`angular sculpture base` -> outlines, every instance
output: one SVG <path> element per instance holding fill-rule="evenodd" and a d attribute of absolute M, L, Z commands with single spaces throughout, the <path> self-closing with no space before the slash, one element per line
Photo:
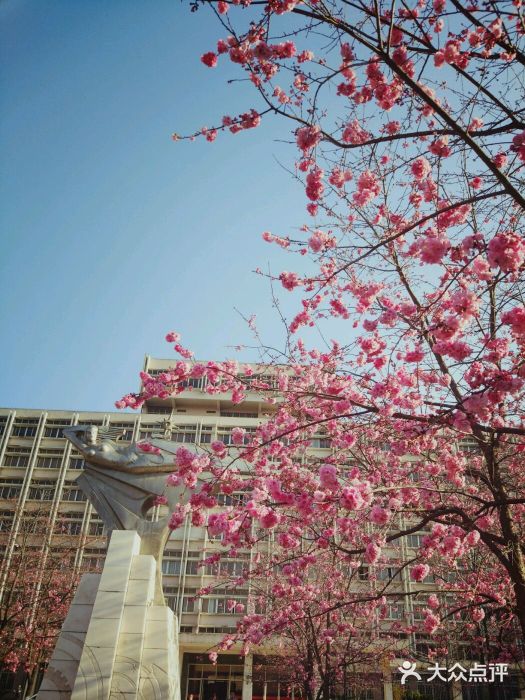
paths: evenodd
<path fill-rule="evenodd" d="M 113 531 L 102 575 L 87 574 L 83 577 L 63 626 L 55 649 L 37 696 L 38 700 L 180 700 L 180 681 L 178 663 L 178 641 L 176 619 L 170 607 L 154 604 L 156 565 L 152 555 L 140 555 L 140 536 L 134 531 Z"/>

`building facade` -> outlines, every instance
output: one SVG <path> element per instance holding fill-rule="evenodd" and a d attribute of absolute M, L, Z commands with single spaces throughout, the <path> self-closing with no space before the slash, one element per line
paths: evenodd
<path fill-rule="evenodd" d="M 271 407 L 249 391 L 243 404 L 234 405 L 228 395 L 209 395 L 204 392 L 201 379 L 194 379 L 190 391 L 184 391 L 174 399 L 148 401 L 140 413 L 10 409 L 0 409 L 0 538 L 2 561 L 0 572 L 0 595 L 25 515 L 44 509 L 50 515 L 49 528 L 70 539 L 71 563 L 77 570 L 102 566 L 106 548 L 106 535 L 103 523 L 75 483 L 84 463 L 82 457 L 62 435 L 62 430 L 69 425 L 95 424 L 124 443 L 158 436 L 171 439 L 175 444 L 205 446 L 218 439 L 229 445 L 233 428 L 242 426 L 249 434 L 264 419 Z M 234 630 L 238 616 L 228 608 L 228 598 L 240 603 L 248 601 L 248 588 L 213 593 L 197 598 L 196 593 L 214 580 L 218 570 L 200 564 L 202 559 L 220 548 L 220 542 L 209 539 L 207 529 L 193 527 L 188 519 L 182 527 L 172 533 L 162 561 L 163 585 L 166 601 L 176 614 L 180 625 L 181 696 L 187 700 L 276 700 L 291 694 L 284 673 L 264 663 L 264 658 L 240 657 L 239 650 L 219 656 L 217 665 L 210 664 L 207 653 L 228 632 Z M 400 694 L 384 671 L 378 668 L 378 676 L 371 688 L 359 690 L 359 700 L 390 700 Z M 239 575 L 251 556 L 247 551 L 225 562 L 224 574 Z M 168 369 L 171 362 L 146 356 L 144 370 L 153 375 Z M 321 434 L 312 439 L 310 452 L 319 457 L 330 453 L 330 444 Z M 403 573 L 396 585 L 403 591 L 412 592 L 415 584 Z M 429 684 L 419 689 L 429 698 L 444 699 L 443 690 L 429 690 Z M 221 497 L 220 507 L 244 497 L 243 492 Z M 411 609 L 403 612 L 416 617 L 421 614 L 411 596 L 407 596 Z M 418 548 L 420 533 L 406 543 L 408 557 L 411 548 Z M 389 614 L 394 620 L 401 612 L 392 605 Z M 463 694 L 471 700 L 482 700 L 483 695 Z M 516 696 L 510 691 L 503 697 L 510 699 Z"/>

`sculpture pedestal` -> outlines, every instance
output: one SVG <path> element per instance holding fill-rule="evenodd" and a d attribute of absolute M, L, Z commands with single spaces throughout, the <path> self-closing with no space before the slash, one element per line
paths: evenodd
<path fill-rule="evenodd" d="M 87 574 L 83 577 L 63 626 L 54 652 L 37 696 L 38 700 L 172 700 L 180 700 L 180 678 L 178 664 L 178 636 L 175 616 L 168 606 L 154 604 L 156 565 L 152 555 L 140 555 L 140 538 L 136 531 L 113 531 L 102 575 Z"/>

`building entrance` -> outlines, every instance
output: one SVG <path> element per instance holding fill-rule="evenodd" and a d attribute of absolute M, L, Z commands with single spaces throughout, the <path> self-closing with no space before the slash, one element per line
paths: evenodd
<path fill-rule="evenodd" d="M 229 698 L 228 689 L 229 681 L 225 680 L 208 680 L 205 684 L 203 690 L 204 700 L 228 700 Z"/>
<path fill-rule="evenodd" d="M 181 687 L 183 700 L 242 700 L 243 674 L 244 667 L 243 660 L 233 655 L 220 655 L 217 665 L 210 664 L 206 654 L 195 654 L 185 653 L 183 658 L 182 683 Z"/>

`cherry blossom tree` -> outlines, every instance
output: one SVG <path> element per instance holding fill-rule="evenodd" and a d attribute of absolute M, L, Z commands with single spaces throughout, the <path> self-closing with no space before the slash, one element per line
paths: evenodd
<path fill-rule="evenodd" d="M 71 537 L 55 534 L 50 541 L 49 514 L 39 510 L 25 513 L 20 525 L 12 558 L 10 562 L 0 606 L 0 667 L 15 674 L 14 678 L 19 682 L 28 696 L 35 692 L 41 679 L 42 669 L 51 657 L 59 633 L 82 573 L 74 567 L 75 550 L 78 545 L 78 536 L 74 545 Z M 60 529 L 60 521 L 56 522 L 55 532 Z"/>
<path fill-rule="evenodd" d="M 209 394 L 229 393 L 236 404 L 256 390 L 270 406 L 267 419 L 248 442 L 240 428 L 234 436 L 234 448 L 214 442 L 209 453 L 179 450 L 171 483 L 184 483 L 190 494 L 171 517 L 174 529 L 189 515 L 197 526 L 206 524 L 231 549 L 257 546 L 254 528 L 272 532 L 276 545 L 272 576 L 285 587 L 285 601 L 291 601 L 297 576 L 305 581 L 328 550 L 341 565 L 378 569 L 395 561 L 417 595 L 432 576 L 438 585 L 427 599 L 419 626 L 432 637 L 443 633 L 449 620 L 466 620 L 472 631 L 483 619 L 504 620 L 507 630 L 516 624 L 525 640 L 525 589 L 523 459 L 525 448 L 525 308 L 523 280 L 525 261 L 523 170 L 525 160 L 524 71 L 525 20 L 520 0 L 464 4 L 457 0 L 407 1 L 313 0 L 221 1 L 195 0 L 192 10 L 215 12 L 222 35 L 201 60 L 211 70 L 222 60 L 249 77 L 256 106 L 178 140 L 201 136 L 212 142 L 228 131 L 234 134 L 257 127 L 263 119 L 280 117 L 298 151 L 293 175 L 305 187 L 306 219 L 301 236 L 264 232 L 264 239 L 292 254 L 290 268 L 271 277 L 297 297 L 297 313 L 285 319 L 283 350 L 262 347 L 264 360 L 257 372 L 234 362 L 196 363 L 175 332 L 166 336 L 183 359 L 159 377 L 142 374 L 143 392 L 125 397 L 116 405 L 138 407 L 148 398 L 177 396 L 190 378 L 205 377 Z M 264 615 L 247 614 L 241 628 L 246 645 L 257 644 L 273 633 Z M 250 500 L 221 513 L 213 511 L 217 495 L 242 487 L 249 489 Z M 332 329 L 335 318 L 343 335 L 317 348 L 309 339 L 308 328 Z M 376 583 L 370 595 L 378 612 L 391 591 L 377 595 Z M 331 607 L 335 610 L 355 603 L 350 592 Z M 411 536 L 420 536 L 416 546 L 406 544 Z M 471 568 L 477 554 L 484 566 Z M 290 602 L 285 618 L 294 621 Z"/>
<path fill-rule="evenodd" d="M 304 562 L 298 560 L 280 565 L 284 575 L 293 578 L 293 584 L 267 573 L 274 572 L 274 554 L 258 560 L 249 573 L 250 589 L 249 612 L 255 613 L 255 617 L 247 616 L 238 624 L 236 632 L 225 637 L 219 645 L 219 649 L 227 649 L 235 642 L 244 640 L 247 636 L 260 634 L 261 616 L 264 616 L 265 632 L 270 642 L 265 645 L 265 655 L 273 668 L 289 681 L 289 687 L 299 689 L 306 700 L 319 700 L 340 696 L 347 697 L 351 691 L 377 681 L 377 659 L 387 660 L 394 656 L 398 641 L 390 626 L 384 623 L 385 615 L 377 615 L 376 597 L 370 595 L 369 585 L 360 579 L 358 571 L 343 563 L 327 549 L 321 561 L 317 557 L 315 577 L 304 577 L 300 572 Z M 342 599 L 352 604 L 338 605 Z"/>

